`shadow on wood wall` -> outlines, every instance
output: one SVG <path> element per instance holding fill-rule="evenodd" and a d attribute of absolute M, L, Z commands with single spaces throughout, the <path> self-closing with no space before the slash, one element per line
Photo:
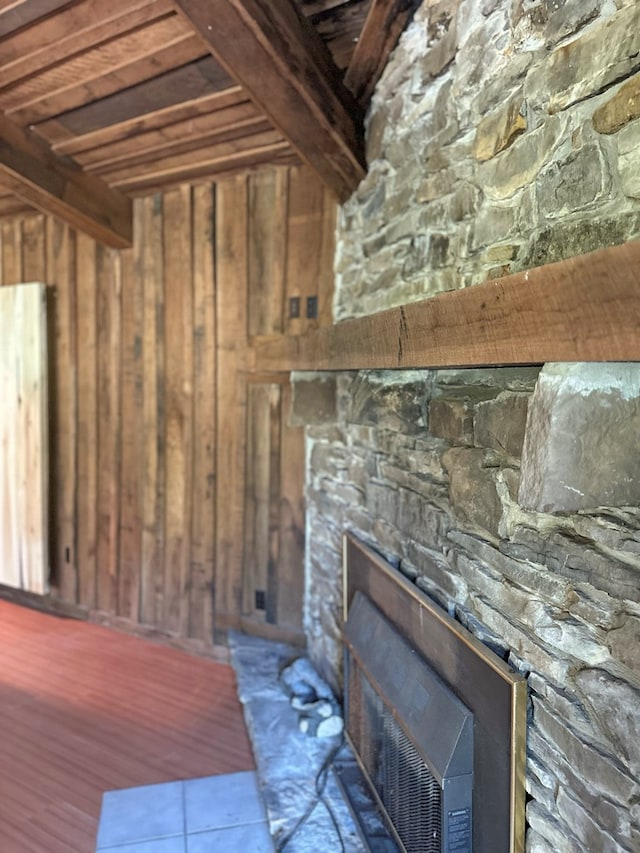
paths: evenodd
<path fill-rule="evenodd" d="M 52 397 L 53 510 L 52 601 L 74 605 L 103 619 L 146 628 L 207 646 L 232 626 L 292 639 L 301 637 L 304 538 L 302 429 L 287 426 L 289 391 L 287 376 L 248 374 L 254 340 L 304 331 L 308 326 L 331 321 L 335 203 L 306 168 L 281 168 L 226 180 L 216 185 L 185 186 L 134 201 L 134 248 L 124 251 L 107 249 L 50 217 L 34 215 L 4 221 L 0 227 L 2 284 L 41 280 L 52 288 L 55 299 L 51 346 L 55 369 Z M 308 297 L 317 299 L 318 318 L 306 318 Z M 288 316 L 294 299 L 301 308 L 298 318 Z"/>

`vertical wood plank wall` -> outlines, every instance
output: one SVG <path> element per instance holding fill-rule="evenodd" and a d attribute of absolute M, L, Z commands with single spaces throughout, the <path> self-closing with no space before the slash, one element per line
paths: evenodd
<path fill-rule="evenodd" d="M 274 376 L 247 375 L 253 338 L 298 332 L 307 325 L 330 321 L 335 203 L 307 168 L 280 168 L 198 187 L 181 187 L 134 202 L 134 247 L 121 252 L 103 247 L 52 218 L 33 215 L 0 223 L 0 283 L 41 280 L 48 283 L 54 324 L 50 332 L 53 566 L 54 596 L 67 603 L 177 637 L 207 643 L 230 627 L 299 631 L 301 626 L 303 523 L 303 431 L 287 426 L 289 384 Z M 306 319 L 306 297 L 317 296 L 321 317 Z M 299 296 L 302 317 L 289 318 L 289 299 Z M 265 609 L 256 608 L 255 590 L 265 591 Z"/>

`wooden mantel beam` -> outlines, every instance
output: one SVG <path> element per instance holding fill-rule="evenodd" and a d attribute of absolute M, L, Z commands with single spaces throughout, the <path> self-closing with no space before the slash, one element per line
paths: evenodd
<path fill-rule="evenodd" d="M 411 19 L 421 0 L 371 0 L 369 11 L 345 76 L 345 84 L 361 104 L 366 107 L 372 95 L 376 85 L 400 36 Z"/>
<path fill-rule="evenodd" d="M 98 241 L 115 248 L 128 248 L 132 241 L 132 205 L 130 199 L 110 187 L 101 179 L 85 172 L 75 163 L 54 153 L 36 134 L 19 126 L 6 116 L 0 113 L 0 184 L 22 200 L 42 211 L 60 218 L 75 228 L 85 232 Z"/>
<path fill-rule="evenodd" d="M 541 267 L 459 291 L 450 292 L 369 316 L 319 328 L 303 336 L 265 340 L 255 348 L 255 369 L 263 371 L 429 368 L 532 364 L 557 361 L 640 361 L 640 240 Z"/>
<path fill-rule="evenodd" d="M 290 143 L 304 161 L 314 168 L 340 201 L 346 201 L 365 175 L 363 112 L 342 82 L 340 73 L 320 37 L 290 0 L 176 0 L 175 6 L 191 23 L 215 58 L 246 91 L 253 101 Z"/>

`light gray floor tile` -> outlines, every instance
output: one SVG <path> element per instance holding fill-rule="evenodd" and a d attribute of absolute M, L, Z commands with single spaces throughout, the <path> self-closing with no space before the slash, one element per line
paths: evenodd
<path fill-rule="evenodd" d="M 249 825 L 239 826 L 193 834 L 187 836 L 187 853 L 274 853 L 274 846 L 266 823 L 258 823 Z"/>
<path fill-rule="evenodd" d="M 187 833 L 198 832 L 210 829 L 215 829 L 265 821 L 267 816 L 254 772 L 244 772 L 185 781 L 185 804 Z"/>
<path fill-rule="evenodd" d="M 170 838 L 158 839 L 148 841 L 136 842 L 132 844 L 120 845 L 114 847 L 104 848 L 109 853 L 186 853 L 186 840 L 185 836 L 175 836 Z"/>
<path fill-rule="evenodd" d="M 107 792 L 103 796 L 102 807 L 97 842 L 98 849 L 155 838 L 184 834 L 185 829 L 182 781 Z"/>

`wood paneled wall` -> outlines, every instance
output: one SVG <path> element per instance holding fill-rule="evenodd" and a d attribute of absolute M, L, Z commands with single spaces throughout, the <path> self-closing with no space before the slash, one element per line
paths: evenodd
<path fill-rule="evenodd" d="M 216 186 L 183 187 L 134 202 L 134 248 L 126 251 L 109 250 L 51 218 L 37 215 L 4 221 L 0 227 L 1 284 L 43 280 L 51 292 L 52 420 L 52 510 L 54 595 L 63 601 L 176 636 L 210 643 L 217 628 L 266 623 L 298 630 L 301 621 L 302 551 L 290 545 L 303 535 L 301 434 L 286 426 L 288 386 L 263 378 L 277 404 L 266 422 L 259 392 L 247 393 L 247 369 L 255 336 L 287 334 L 319 321 L 287 317 L 290 297 L 299 296 L 305 315 L 307 296 L 318 296 L 321 318 L 330 318 L 335 203 L 307 169 L 283 168 L 230 179 Z M 256 610 L 253 585 L 265 583 L 270 577 L 266 611 Z M 264 506 L 272 520 L 264 527 Z"/>

